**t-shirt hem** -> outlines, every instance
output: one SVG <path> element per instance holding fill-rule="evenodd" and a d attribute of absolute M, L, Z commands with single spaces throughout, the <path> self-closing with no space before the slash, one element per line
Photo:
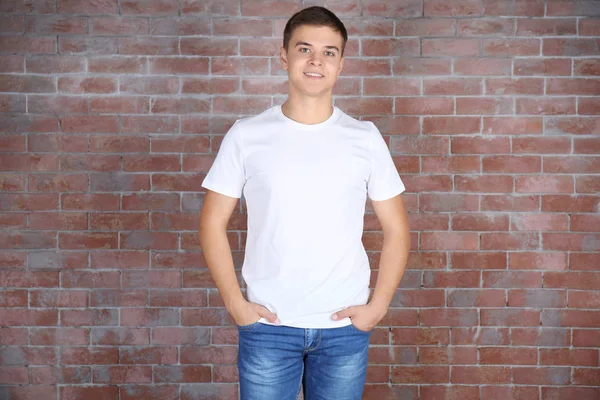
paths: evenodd
<path fill-rule="evenodd" d="M 390 199 L 404 192 L 405 188 L 403 187 L 401 188 L 397 188 L 397 189 L 393 191 L 387 192 L 385 194 L 378 196 L 369 196 L 369 199 L 375 201 L 382 201 Z"/>
<path fill-rule="evenodd" d="M 204 180 L 201 186 L 212 191 L 234 198 L 241 198 L 241 193 L 222 186 L 210 181 Z"/>

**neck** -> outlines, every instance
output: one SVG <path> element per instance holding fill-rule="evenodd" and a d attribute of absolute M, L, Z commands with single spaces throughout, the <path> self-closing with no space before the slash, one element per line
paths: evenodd
<path fill-rule="evenodd" d="M 324 96 L 315 97 L 299 96 L 294 96 L 291 91 L 287 100 L 282 106 L 282 112 L 289 118 L 297 122 L 305 124 L 317 124 L 325 121 L 333 114 L 333 108 L 331 102 L 331 94 Z"/>

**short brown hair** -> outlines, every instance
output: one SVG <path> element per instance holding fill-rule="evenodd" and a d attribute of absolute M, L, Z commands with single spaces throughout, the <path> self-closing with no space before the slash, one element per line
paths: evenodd
<path fill-rule="evenodd" d="M 341 53 L 343 54 L 348 37 L 346 29 L 344 25 L 338 17 L 332 11 L 320 6 L 313 6 L 304 9 L 294 14 L 288 21 L 284 29 L 283 44 L 284 48 L 288 51 L 289 42 L 295 29 L 302 25 L 319 26 L 324 26 L 329 27 L 335 31 L 340 33 L 343 39 Z"/>

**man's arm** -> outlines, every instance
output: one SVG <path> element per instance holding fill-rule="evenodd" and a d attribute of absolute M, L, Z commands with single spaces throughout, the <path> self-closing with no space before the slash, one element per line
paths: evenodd
<path fill-rule="evenodd" d="M 277 316 L 264 307 L 247 301 L 243 295 L 236 277 L 231 250 L 226 232 L 228 222 L 237 203 L 238 199 L 207 190 L 202 210 L 200 215 L 199 230 L 199 240 L 206 263 L 228 311 L 238 325 L 246 325 L 256 322 L 262 317 L 274 323 L 278 322 Z"/>
<path fill-rule="evenodd" d="M 374 293 L 370 302 L 365 306 L 350 307 L 345 310 L 335 313 L 333 317 L 334 320 L 348 317 L 352 318 L 352 323 L 360 329 L 371 330 L 386 314 L 392 299 L 403 275 L 409 254 L 410 248 L 410 234 L 407 214 L 401 194 L 390 199 L 382 201 L 372 201 L 376 215 L 382 227 L 384 237 L 379 266 L 378 276 Z"/>

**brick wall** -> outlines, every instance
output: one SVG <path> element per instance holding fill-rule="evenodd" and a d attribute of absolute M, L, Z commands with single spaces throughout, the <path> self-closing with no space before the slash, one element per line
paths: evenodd
<path fill-rule="evenodd" d="M 0 5 L 0 186 L 0 282 L 0 399 L 176 400 L 236 398 L 236 335 L 203 262 L 196 236 L 197 217 L 203 198 L 200 182 L 213 160 L 223 134 L 237 117 L 254 114 L 283 101 L 286 83 L 276 57 L 286 19 L 300 7 L 297 1 L 251 0 L 7 0 Z M 598 400 L 600 393 L 600 195 L 600 2 L 559 0 L 337 0 L 327 4 L 343 18 L 351 34 L 346 69 L 336 89 L 336 104 L 352 115 L 375 121 L 388 141 L 407 188 L 406 198 L 413 232 L 413 251 L 406 274 L 387 317 L 373 333 L 366 399 Z M 229 235 L 239 268 L 243 255 L 245 220 L 242 205 L 232 218 Z M 368 214 L 364 242 L 376 266 L 382 237 L 374 214 Z"/>

